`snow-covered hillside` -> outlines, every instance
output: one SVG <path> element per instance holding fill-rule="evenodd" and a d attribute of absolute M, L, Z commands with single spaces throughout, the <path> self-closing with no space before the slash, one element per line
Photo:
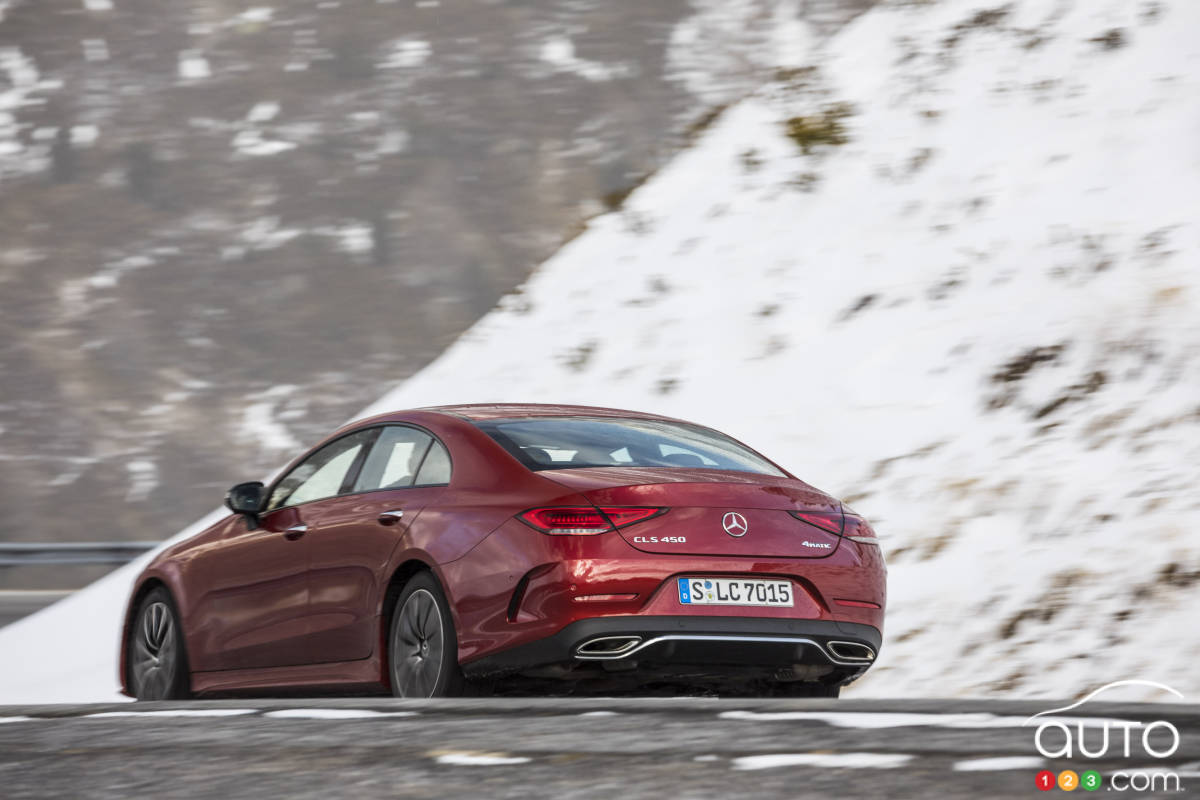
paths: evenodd
<path fill-rule="evenodd" d="M 793 71 L 727 112 L 702 141 L 632 197 L 623 212 L 603 217 L 431 366 L 371 410 L 464 400 L 541 399 L 600 403 L 666 412 L 728 429 L 878 522 L 892 566 L 890 607 L 883 659 L 854 694 L 1074 694 L 1089 685 L 1137 676 L 1196 691 L 1200 633 L 1200 225 L 1200 5 L 1184 2 L 1148 7 L 1125 2 L 1019 3 L 988 11 L 976 3 L 943 1 L 877 9 L 857 21 L 812 58 L 816 71 Z M 787 135 L 786 120 L 801 116 L 817 134 L 844 126 L 844 145 L 813 143 L 807 156 Z"/>
<path fill-rule="evenodd" d="M 1154 679 L 1196 696 L 1200 605 L 1200 216 L 1200 3 L 1026 0 L 992 8 L 964 0 L 934 0 L 876 7 L 811 55 L 812 68 L 792 68 L 726 112 L 680 157 L 566 247 L 427 369 L 363 412 L 447 402 L 514 400 L 581 402 L 664 412 L 718 427 L 755 445 L 810 482 L 842 497 L 876 523 L 890 561 L 890 609 L 881 662 L 849 695 L 1068 696 L 1120 678 Z M 36 677 L 17 655 L 71 629 L 71 609 L 120 607 L 129 571 L 0 633 L 0 702 L 81 696 L 62 687 L 96 685 L 87 658 L 56 676 Z"/>

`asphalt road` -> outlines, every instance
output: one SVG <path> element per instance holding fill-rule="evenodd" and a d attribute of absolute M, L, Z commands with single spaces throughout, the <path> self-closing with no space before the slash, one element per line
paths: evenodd
<path fill-rule="evenodd" d="M 330 798 L 679 798 L 821 797 L 1038 797 L 1034 779 L 1039 770 L 1099 770 L 1110 798 L 1112 773 L 1142 768 L 1179 773 L 1183 792 L 1200 791 L 1200 705 L 1088 704 L 1070 714 L 1089 717 L 1089 748 L 1099 747 L 1101 716 L 1148 723 L 1166 719 L 1180 731 L 1177 753 L 1161 761 L 1143 754 L 1135 728 L 1133 758 L 1121 758 L 1120 731 L 1114 727 L 1110 758 L 1044 760 L 1035 753 L 1032 727 L 1018 727 L 1026 716 L 1066 703 L 971 701 L 632 699 L 506 699 L 395 701 L 384 699 L 259 699 L 80 706 L 0 707 L 0 796 L 7 798 Z M 1130 792 L 1127 796 L 1177 796 L 1176 791 Z M 1158 736 L 1153 745 L 1159 751 L 1170 745 L 1169 736 Z"/>

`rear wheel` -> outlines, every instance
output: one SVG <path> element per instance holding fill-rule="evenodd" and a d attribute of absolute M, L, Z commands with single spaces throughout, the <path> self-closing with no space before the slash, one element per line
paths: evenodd
<path fill-rule="evenodd" d="M 150 591 L 141 602 L 130 634 L 126 660 L 128 671 L 130 693 L 138 700 L 170 700 L 187 698 L 189 682 L 187 662 L 177 613 L 169 593 L 161 586 Z"/>
<path fill-rule="evenodd" d="M 439 697 L 460 695 L 463 688 L 463 678 L 457 659 L 457 638 L 448 603 L 436 579 L 427 571 L 412 577 L 397 599 L 392 612 L 389 637 L 389 666 L 392 694 L 399 697 Z"/>

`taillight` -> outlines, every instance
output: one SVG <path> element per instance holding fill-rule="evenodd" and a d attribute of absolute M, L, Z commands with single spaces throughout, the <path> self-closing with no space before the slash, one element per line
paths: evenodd
<path fill-rule="evenodd" d="M 808 524 L 837 535 L 842 534 L 842 514 L 838 512 L 791 511 L 788 511 L 791 516 Z"/>
<path fill-rule="evenodd" d="M 517 518 L 543 533 L 555 535 L 593 535 L 607 532 L 666 513 L 666 508 L 650 507 L 573 507 L 549 507 L 530 509 L 519 514 Z"/>
<path fill-rule="evenodd" d="M 873 529 L 865 519 L 848 509 L 844 509 L 845 513 L 845 528 L 843 532 L 843 536 L 861 544 L 879 546 L 878 539 Z"/>

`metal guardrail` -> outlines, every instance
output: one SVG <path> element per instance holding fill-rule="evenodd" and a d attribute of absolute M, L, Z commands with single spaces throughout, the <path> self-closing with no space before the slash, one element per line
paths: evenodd
<path fill-rule="evenodd" d="M 146 541 L 124 542 L 0 542 L 0 566 L 56 565 L 124 564 L 158 546 L 162 542 Z"/>

